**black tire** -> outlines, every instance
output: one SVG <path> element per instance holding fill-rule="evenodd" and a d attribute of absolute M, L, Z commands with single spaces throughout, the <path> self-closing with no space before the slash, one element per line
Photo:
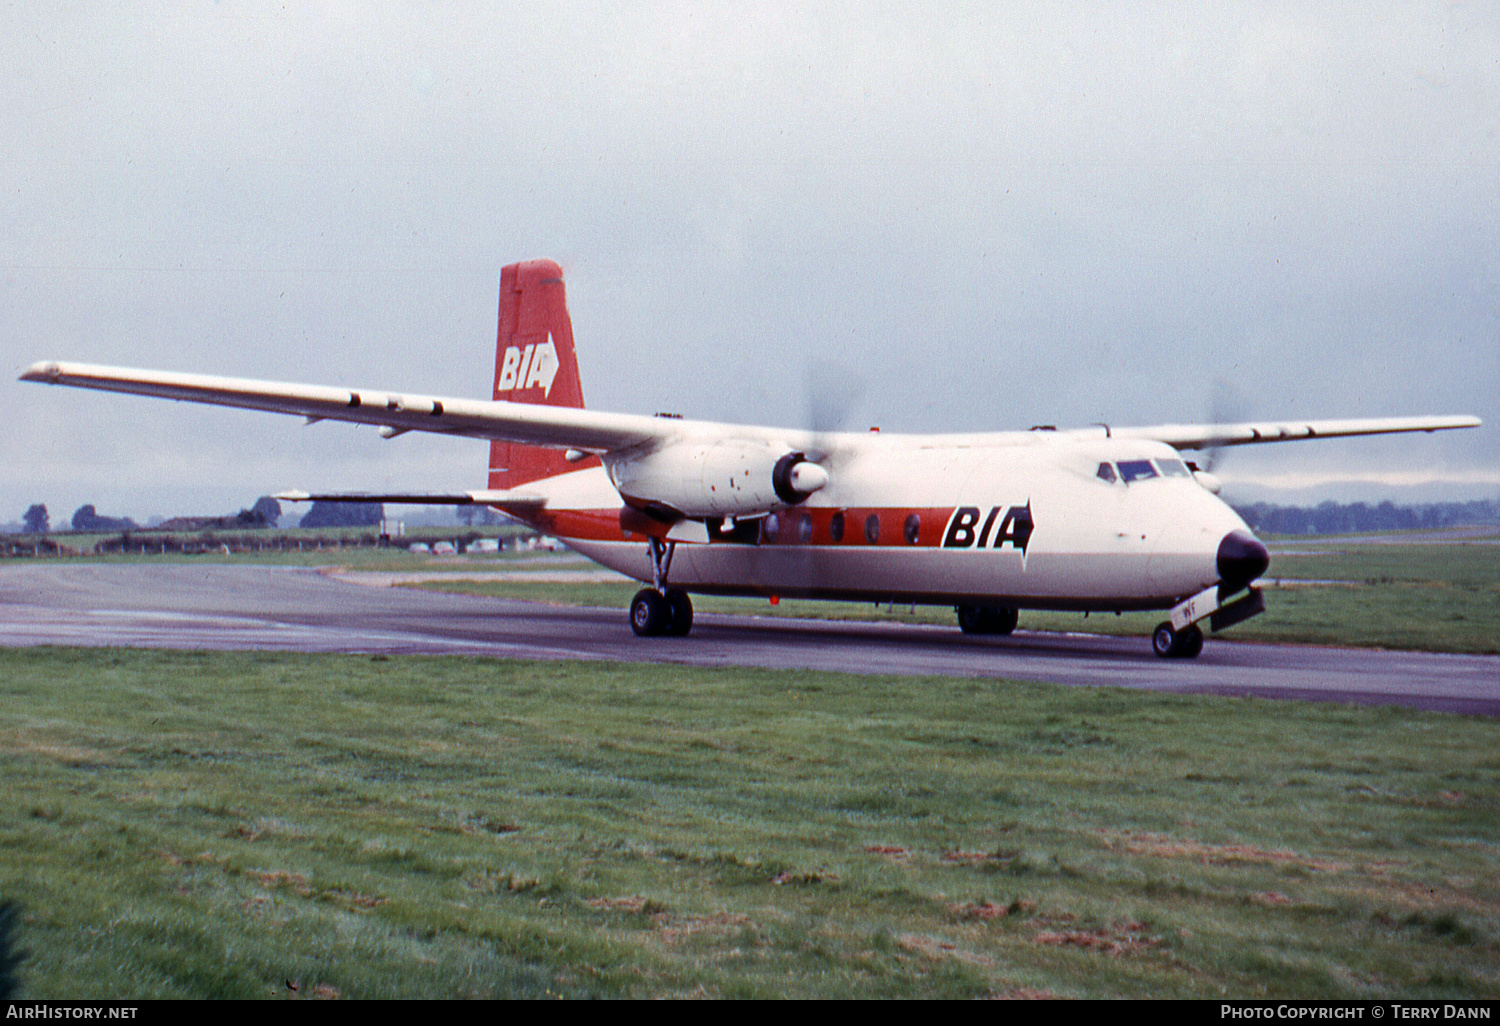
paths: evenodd
<path fill-rule="evenodd" d="M 1202 630 L 1194 623 L 1178 635 L 1179 650 L 1177 654 L 1179 658 L 1190 659 L 1197 657 L 1201 653 L 1204 642 L 1204 636 Z"/>
<path fill-rule="evenodd" d="M 669 589 L 666 593 L 665 598 L 670 610 L 669 622 L 664 633 L 670 636 L 685 636 L 690 632 L 693 622 L 693 607 L 689 595 L 681 589 Z"/>
<path fill-rule="evenodd" d="M 1190 625 L 1180 632 L 1174 631 L 1169 622 L 1164 622 L 1156 627 L 1152 636 L 1153 651 L 1161 658 L 1194 658 L 1202 651 L 1204 639 L 1201 629 L 1195 624 Z"/>
<path fill-rule="evenodd" d="M 990 606 L 957 606 L 956 611 L 958 621 L 961 631 L 967 634 L 1006 635 L 1014 631 L 1018 621 L 1017 610 Z"/>
<path fill-rule="evenodd" d="M 987 611 L 986 607 L 961 605 L 956 607 L 957 622 L 962 632 L 966 634 L 980 634 L 989 633 L 986 629 Z"/>
<path fill-rule="evenodd" d="M 1169 622 L 1163 622 L 1154 629 L 1152 636 L 1152 649 L 1159 658 L 1170 658 L 1174 657 L 1177 644 L 1177 635 Z"/>
<path fill-rule="evenodd" d="M 635 635 L 643 637 L 653 637 L 662 635 L 671 623 L 672 609 L 666 598 L 652 587 L 638 591 L 632 601 L 630 609 L 630 622 Z"/>

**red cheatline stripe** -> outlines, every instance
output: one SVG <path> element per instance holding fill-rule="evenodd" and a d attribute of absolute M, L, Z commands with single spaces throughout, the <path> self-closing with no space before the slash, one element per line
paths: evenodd
<path fill-rule="evenodd" d="M 781 546 L 845 546 L 938 547 L 954 507 L 851 507 L 838 509 L 821 507 L 781 510 L 761 523 L 760 543 Z M 637 541 L 646 537 L 638 531 L 623 530 L 619 508 L 586 509 L 572 510 L 546 508 L 515 513 L 539 529 L 559 537 L 590 541 Z M 641 518 L 635 517 L 632 526 L 639 526 Z M 669 525 L 662 525 L 663 535 Z"/>

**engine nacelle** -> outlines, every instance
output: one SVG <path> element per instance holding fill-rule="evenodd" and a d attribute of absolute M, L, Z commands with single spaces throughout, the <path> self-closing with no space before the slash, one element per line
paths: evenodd
<path fill-rule="evenodd" d="M 651 453 L 606 460 L 612 482 L 625 498 L 638 505 L 663 505 L 689 517 L 757 516 L 783 506 L 798 504 L 828 483 L 828 473 L 800 453 L 756 442 L 725 440 L 710 442 L 678 442 Z"/>

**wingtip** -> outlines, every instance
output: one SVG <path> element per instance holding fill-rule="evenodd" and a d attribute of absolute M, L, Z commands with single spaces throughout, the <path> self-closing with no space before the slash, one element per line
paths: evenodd
<path fill-rule="evenodd" d="M 62 372 L 61 366 L 55 361 L 40 361 L 32 364 L 17 380 L 47 383 L 56 383 L 61 376 Z"/>

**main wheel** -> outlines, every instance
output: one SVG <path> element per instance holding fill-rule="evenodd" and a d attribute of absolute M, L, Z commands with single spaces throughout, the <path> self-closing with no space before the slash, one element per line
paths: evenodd
<path fill-rule="evenodd" d="M 636 635 L 644 637 L 658 636 L 666 632 L 672 621 L 672 608 L 666 597 L 651 587 L 638 591 L 632 601 L 630 609 L 630 620 L 632 629 Z"/>
<path fill-rule="evenodd" d="M 1003 635 L 1010 634 L 1016 627 L 1018 620 L 1018 612 L 1013 609 L 990 606 L 957 606 L 956 611 L 960 630 L 967 634 L 990 634 Z"/>
<path fill-rule="evenodd" d="M 664 633 L 670 636 L 685 636 L 690 632 L 693 622 L 693 607 L 689 595 L 681 589 L 673 589 L 667 591 L 665 597 L 670 609 L 670 619 Z"/>
<path fill-rule="evenodd" d="M 963 605 L 956 606 L 957 621 L 962 632 L 966 634 L 985 634 L 987 607 Z"/>

